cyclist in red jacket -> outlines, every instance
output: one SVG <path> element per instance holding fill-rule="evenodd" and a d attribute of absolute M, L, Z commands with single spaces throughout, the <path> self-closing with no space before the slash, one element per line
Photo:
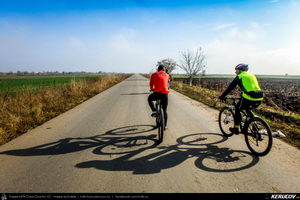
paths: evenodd
<path fill-rule="evenodd" d="M 166 73 L 166 69 L 163 65 L 159 65 L 157 71 L 151 75 L 150 82 L 150 89 L 155 92 L 149 95 L 148 100 L 149 105 L 152 111 L 152 112 L 151 116 L 154 117 L 157 115 L 157 111 L 154 105 L 153 101 L 155 101 L 159 99 L 161 100 L 162 106 L 164 112 L 165 120 L 165 124 L 167 128 L 167 115 L 168 97 L 169 89 L 168 85 L 170 77 L 169 74 Z"/>

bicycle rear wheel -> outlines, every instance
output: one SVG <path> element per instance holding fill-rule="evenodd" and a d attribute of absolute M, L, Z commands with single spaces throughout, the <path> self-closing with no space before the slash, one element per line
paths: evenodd
<path fill-rule="evenodd" d="M 268 124 L 262 119 L 258 117 L 255 117 L 251 119 L 245 124 L 244 134 L 245 132 L 245 140 L 247 145 L 249 149 L 254 155 L 259 156 L 263 156 L 267 155 L 270 151 L 272 146 L 273 141 L 272 134 L 271 130 Z"/>
<path fill-rule="evenodd" d="M 234 114 L 232 110 L 228 107 L 223 107 L 225 108 L 222 108 L 219 114 L 219 116 L 218 120 L 220 129 L 224 136 L 228 137 L 233 135 L 234 134 L 230 132 L 229 128 L 234 127 Z"/>
<path fill-rule="evenodd" d="M 159 114 L 157 114 L 156 119 L 156 128 L 158 128 L 160 123 Z M 158 102 L 157 101 L 155 106 L 156 108 L 157 113 L 159 110 Z"/>
<path fill-rule="evenodd" d="M 164 134 L 165 122 L 164 118 L 164 114 L 161 108 L 159 111 L 158 123 L 159 121 L 158 128 L 158 136 L 159 142 L 160 144 L 163 140 Z"/>
<path fill-rule="evenodd" d="M 156 126 L 158 127 L 156 127 L 158 131 L 158 137 L 160 137 L 159 134 L 160 136 L 160 131 L 161 117 L 159 110 L 156 117 Z"/>

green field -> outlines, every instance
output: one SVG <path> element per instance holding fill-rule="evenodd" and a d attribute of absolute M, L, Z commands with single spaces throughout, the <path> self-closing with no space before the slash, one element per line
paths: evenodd
<path fill-rule="evenodd" d="M 88 80 L 96 78 L 102 75 L 100 74 L 95 74 L 91 75 L 74 75 L 48 76 L 1 76 L 0 79 L 0 93 L 12 93 L 17 92 L 23 89 L 27 89 L 34 90 L 42 87 L 53 88 L 61 87 L 67 84 L 70 84 L 72 80 L 79 81 L 84 80 Z"/>

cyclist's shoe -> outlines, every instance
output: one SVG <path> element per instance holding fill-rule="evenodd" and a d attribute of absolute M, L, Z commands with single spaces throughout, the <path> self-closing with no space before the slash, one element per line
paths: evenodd
<path fill-rule="evenodd" d="M 164 130 L 169 129 L 167 128 L 169 127 L 165 126 Z"/>
<path fill-rule="evenodd" d="M 229 131 L 234 134 L 238 135 L 239 133 L 239 129 L 235 127 L 233 128 L 229 128 Z"/>
<path fill-rule="evenodd" d="M 156 111 L 152 112 L 151 117 L 156 117 L 158 113 L 159 112 Z"/>

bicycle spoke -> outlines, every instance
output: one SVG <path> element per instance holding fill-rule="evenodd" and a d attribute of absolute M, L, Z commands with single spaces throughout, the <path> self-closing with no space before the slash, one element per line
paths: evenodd
<path fill-rule="evenodd" d="M 227 136 L 227 137 L 232 135 L 232 134 L 229 129 L 230 128 L 234 126 L 234 116 L 233 111 L 229 108 L 225 107 L 220 111 L 219 118 L 219 125 L 221 130 L 223 134 L 223 135 Z"/>
<path fill-rule="evenodd" d="M 247 128 L 245 137 L 247 145 L 253 154 L 260 155 L 260 156 L 265 155 L 270 151 L 272 143 L 272 138 L 271 131 L 265 122 L 261 119 L 257 117 L 256 117 L 251 121 L 250 121 Z"/>

